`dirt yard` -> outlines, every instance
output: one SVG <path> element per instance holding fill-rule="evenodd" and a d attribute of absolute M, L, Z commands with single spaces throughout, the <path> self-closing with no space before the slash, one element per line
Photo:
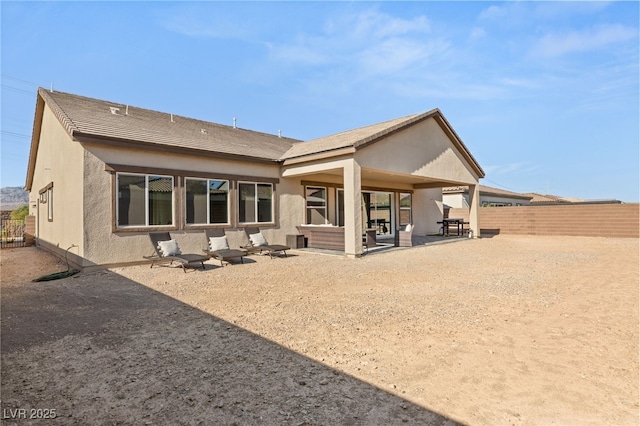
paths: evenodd
<path fill-rule="evenodd" d="M 358 260 L 295 251 L 289 258 L 248 257 L 246 263 L 220 267 L 217 261 L 208 261 L 206 270 L 137 266 L 79 275 L 58 281 L 32 283 L 35 278 L 67 267 L 34 247 L 1 251 L 2 424 L 200 424 L 369 425 L 394 424 L 549 425 L 638 425 L 639 244 L 637 239 L 533 237 L 498 236 L 490 239 L 467 240 L 366 256 Z M 56 417 L 46 422 L 29 417 Z"/>

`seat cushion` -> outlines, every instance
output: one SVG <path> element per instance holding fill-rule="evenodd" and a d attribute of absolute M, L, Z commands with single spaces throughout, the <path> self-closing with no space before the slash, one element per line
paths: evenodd
<path fill-rule="evenodd" d="M 228 250 L 229 248 L 228 242 L 226 236 L 221 236 L 223 237 L 210 237 L 209 240 L 209 247 L 211 251 L 224 250 Z"/>
<path fill-rule="evenodd" d="M 176 240 L 172 239 L 172 240 L 158 242 L 158 248 L 162 256 L 165 257 L 178 255 L 182 254 Z"/>
<path fill-rule="evenodd" d="M 253 246 L 256 247 L 263 246 L 267 245 L 267 242 L 261 232 L 257 232 L 259 233 L 249 235 L 249 238 Z"/>

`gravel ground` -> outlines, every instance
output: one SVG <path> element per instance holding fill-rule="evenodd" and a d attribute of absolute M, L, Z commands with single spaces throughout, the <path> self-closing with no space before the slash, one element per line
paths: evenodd
<path fill-rule="evenodd" d="M 35 248 L 2 250 L 2 396 L 3 424 L 39 424 L 43 421 L 19 418 L 56 413 L 50 424 L 449 424 L 500 425 L 593 424 L 638 425 L 638 356 L 639 252 L 637 239 L 500 236 L 489 239 L 469 240 L 369 255 L 357 260 L 295 251 L 289 258 L 248 257 L 246 263 L 222 267 L 210 260 L 205 270 L 136 266 L 74 276 L 58 281 L 31 283 L 34 277 L 64 269 L 58 261 Z"/>

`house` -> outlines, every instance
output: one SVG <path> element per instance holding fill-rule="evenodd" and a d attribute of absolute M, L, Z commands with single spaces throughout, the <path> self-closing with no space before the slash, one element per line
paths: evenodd
<path fill-rule="evenodd" d="M 411 221 L 415 227 L 414 233 L 437 233 L 442 215 L 442 188 L 458 185 L 469 186 L 470 228 L 478 234 L 479 179 L 485 176 L 483 170 L 438 109 L 372 125 L 305 142 L 297 140 L 81 96 L 38 89 L 33 132 L 25 187 L 30 193 L 30 213 L 36 217 L 36 237 L 40 246 L 58 254 L 75 244 L 68 257 L 78 267 L 88 270 L 138 262 L 152 251 L 148 231 L 166 230 L 175 236 L 184 252 L 200 252 L 206 245 L 203 229 L 219 226 L 229 231 L 230 246 L 242 245 L 244 226 L 259 226 L 270 243 L 285 243 L 288 235 L 299 235 L 305 226 L 321 225 L 344 237 L 344 255 L 358 258 L 363 252 L 362 235 L 366 229 L 376 229 L 379 234 L 392 236 L 398 227 Z"/>
<path fill-rule="evenodd" d="M 513 206 L 530 205 L 533 196 L 529 194 L 523 194 L 492 187 L 480 185 L 479 190 L 480 197 L 479 202 L 481 207 L 496 207 Z M 444 205 L 453 208 L 469 208 L 469 187 L 465 186 L 457 186 L 455 187 L 443 188 L 443 201 Z"/>
<path fill-rule="evenodd" d="M 531 197 L 531 205 L 556 205 L 579 204 L 621 204 L 622 201 L 614 199 L 604 199 L 586 200 L 574 197 L 562 197 L 548 194 L 530 193 L 524 194 Z"/>

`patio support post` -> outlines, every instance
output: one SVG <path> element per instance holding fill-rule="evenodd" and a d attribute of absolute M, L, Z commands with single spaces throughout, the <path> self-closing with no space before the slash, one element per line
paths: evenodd
<path fill-rule="evenodd" d="M 343 170 L 344 194 L 345 247 L 345 255 L 348 257 L 357 257 L 361 256 L 363 248 L 362 243 L 362 210 L 361 205 L 362 201 L 361 186 L 361 167 L 354 159 L 350 159 L 345 162 Z"/>
<path fill-rule="evenodd" d="M 479 185 L 469 185 L 469 229 L 473 234 L 473 238 L 477 238 L 480 236 L 479 217 L 479 202 L 480 200 Z"/>

